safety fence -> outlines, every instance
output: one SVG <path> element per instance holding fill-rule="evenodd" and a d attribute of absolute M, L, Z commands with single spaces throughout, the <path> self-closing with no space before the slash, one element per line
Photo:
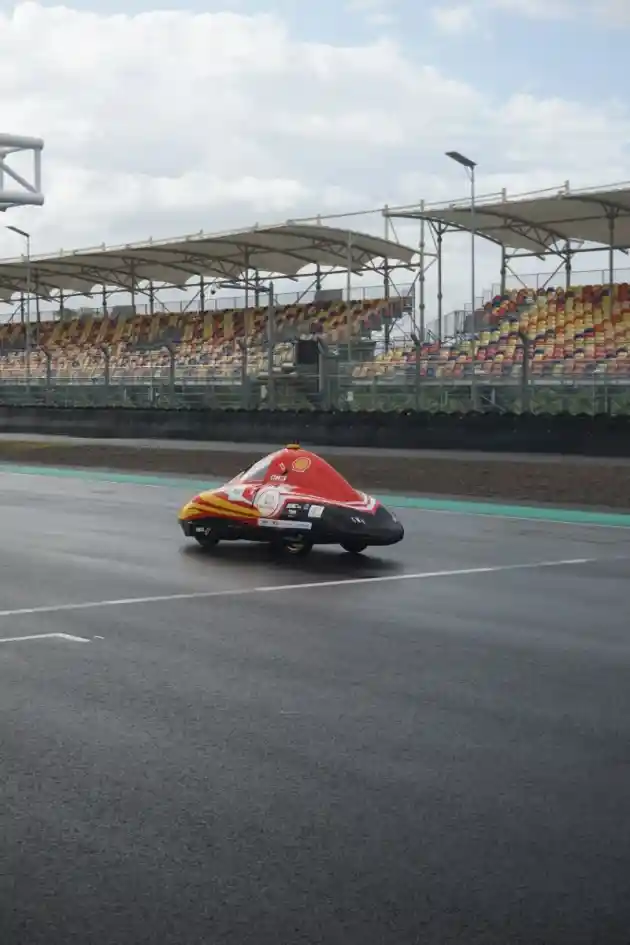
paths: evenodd
<path fill-rule="evenodd" d="M 284 360 L 275 353 L 271 360 L 262 355 L 255 363 L 246 358 L 219 365 L 182 363 L 175 358 L 158 359 L 138 367 L 122 363 L 99 364 L 88 370 L 34 359 L 12 364 L 10 370 L 0 368 L 0 403 L 64 405 L 119 405 L 164 408 L 320 409 L 389 411 L 462 412 L 466 411 L 555 414 L 630 414 L 630 372 L 615 362 L 599 364 L 548 362 L 526 368 L 521 361 L 498 370 L 478 365 L 473 378 L 471 363 L 446 367 L 427 360 L 403 362 L 342 361 L 334 357 L 320 357 L 318 365 L 297 365 L 294 360 Z"/>

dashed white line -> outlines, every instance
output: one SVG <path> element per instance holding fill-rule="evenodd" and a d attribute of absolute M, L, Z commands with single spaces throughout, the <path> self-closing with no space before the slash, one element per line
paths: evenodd
<path fill-rule="evenodd" d="M 330 588 L 414 580 L 422 580 L 488 574 L 510 571 L 539 569 L 589 564 L 601 559 L 593 558 L 568 559 L 460 569 L 375 576 L 363 578 L 349 578 L 266 586 L 256 586 L 249 588 L 235 588 L 201 592 L 187 592 L 161 595 L 59 604 L 12 609 L 0 611 L 0 617 L 14 617 L 130 606 L 146 604 L 201 600 L 225 597 L 236 597 L 324 588 Z"/>
<path fill-rule="evenodd" d="M 13 643 L 56 638 L 72 642 L 87 643 L 91 641 L 85 638 L 63 633 L 49 633 L 45 634 L 41 634 L 4 638 L 0 638 L 0 644 Z"/>

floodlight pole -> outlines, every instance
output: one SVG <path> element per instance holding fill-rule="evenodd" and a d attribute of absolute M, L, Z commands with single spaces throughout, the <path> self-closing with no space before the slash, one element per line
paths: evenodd
<path fill-rule="evenodd" d="M 276 322 L 275 301 L 274 284 L 272 280 L 267 287 L 259 286 L 259 291 L 267 291 L 268 295 L 267 326 L 268 343 L 267 362 L 267 400 L 271 409 L 275 409 L 275 388 L 274 365 L 274 354 L 276 338 Z"/>
<path fill-rule="evenodd" d="M 471 344 L 472 364 L 471 395 L 473 406 L 476 410 L 477 402 L 476 355 L 477 351 L 476 336 L 476 257 L 475 253 L 476 247 L 476 171 L 477 163 L 459 152 L 455 151 L 448 151 L 445 155 L 464 168 L 468 173 L 470 181 L 471 211 L 471 284 L 472 306 L 472 340 Z"/>
<path fill-rule="evenodd" d="M 25 353 L 26 367 L 27 389 L 30 389 L 31 383 L 31 368 L 30 349 L 31 345 L 30 330 L 30 311 L 31 289 L 31 250 L 30 246 L 31 238 L 29 233 L 13 225 L 6 225 L 7 229 L 22 237 L 26 243 L 26 294 L 27 292 L 25 319 Z"/>

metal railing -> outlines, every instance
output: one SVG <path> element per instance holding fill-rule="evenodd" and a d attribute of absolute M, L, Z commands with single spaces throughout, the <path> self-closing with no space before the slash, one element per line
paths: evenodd
<path fill-rule="evenodd" d="M 161 299 L 156 291 L 153 303 L 136 300 L 135 304 L 118 304 L 109 300 L 105 307 L 101 305 L 64 306 L 63 309 L 39 308 L 38 321 L 47 322 L 61 319 L 68 320 L 76 318 L 126 317 L 167 314 L 194 314 L 200 312 L 218 312 L 267 306 L 267 295 L 262 289 L 257 300 L 254 289 L 247 293 L 226 294 L 224 290 L 216 294 L 208 287 L 201 298 L 200 291 L 183 299 Z M 316 302 L 318 290 L 314 287 L 298 291 L 276 293 L 275 302 L 278 308 L 296 304 L 308 305 Z M 352 285 L 350 301 L 355 302 L 382 300 L 386 294 L 385 284 L 378 285 Z M 390 284 L 389 291 L 392 300 L 412 294 L 413 287 L 410 283 L 405 285 Z M 0 314 L 0 324 L 20 320 L 20 311 L 18 307 Z M 331 289 L 339 292 L 341 301 L 348 301 L 347 287 L 326 286 L 326 290 Z"/>
<path fill-rule="evenodd" d="M 249 350 L 245 359 L 235 351 L 232 361 L 221 364 L 193 364 L 162 353 L 141 367 L 118 361 L 93 365 L 90 369 L 60 367 L 52 360 L 45 364 L 35 356 L 31 361 L 29 377 L 22 357 L 15 358 L 10 368 L 0 362 L 0 403 L 59 406 L 118 405 L 133 407 L 174 408 L 320 409 L 394 411 L 403 410 L 465 412 L 473 409 L 471 384 L 472 364 L 466 363 L 449 370 L 440 362 L 427 359 L 391 362 L 350 359 L 329 353 L 320 358 L 319 366 L 297 366 L 284 345 L 273 351 L 271 375 L 268 371 L 268 349 Z M 525 372 L 520 362 L 500 374 L 480 363 L 476 367 L 479 407 L 482 411 L 547 413 L 630 414 L 630 373 L 614 362 L 583 363 L 584 373 L 569 372 L 566 362 L 544 362 L 540 374 L 536 363 Z"/>
<path fill-rule="evenodd" d="M 565 288 L 566 277 L 565 272 L 563 268 L 551 272 L 520 274 L 508 273 L 506 279 L 507 292 L 524 288 L 541 289 Z M 606 268 L 585 270 L 572 270 L 571 275 L 571 286 L 600 285 L 605 287 L 610 284 L 610 270 Z M 613 272 L 613 282 L 617 284 L 630 282 L 630 268 L 615 268 Z M 492 285 L 492 296 L 500 295 L 501 286 L 499 282 Z"/>

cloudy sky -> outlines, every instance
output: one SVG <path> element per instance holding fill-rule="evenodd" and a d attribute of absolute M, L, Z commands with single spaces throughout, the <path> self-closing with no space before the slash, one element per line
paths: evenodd
<path fill-rule="evenodd" d="M 445 149 L 456 148 L 479 160 L 479 192 L 518 192 L 570 183 L 575 187 L 619 182 L 629 178 L 630 111 L 625 64 L 630 33 L 630 0 L 348 0 L 178 0 L 132 0 L 68 0 L 67 4 L 0 0 L 0 87 L 2 91 L 2 132 L 43 136 L 46 207 L 11 211 L 11 222 L 33 232 L 33 252 L 172 236 L 308 215 L 465 196 L 467 184 L 463 171 L 443 157 Z M 465 245 L 454 237 L 447 252 L 447 308 L 468 302 Z M 497 279 L 498 255 L 490 248 L 480 254 L 478 283 L 486 289 Z M 13 235 L 0 231 L 0 255 L 15 255 L 22 251 Z M 375 216 L 354 219 L 354 226 L 372 230 L 383 225 Z M 417 230 L 397 229 L 400 239 L 416 241 Z M 519 266 L 524 273 L 542 269 L 537 262 Z"/>

